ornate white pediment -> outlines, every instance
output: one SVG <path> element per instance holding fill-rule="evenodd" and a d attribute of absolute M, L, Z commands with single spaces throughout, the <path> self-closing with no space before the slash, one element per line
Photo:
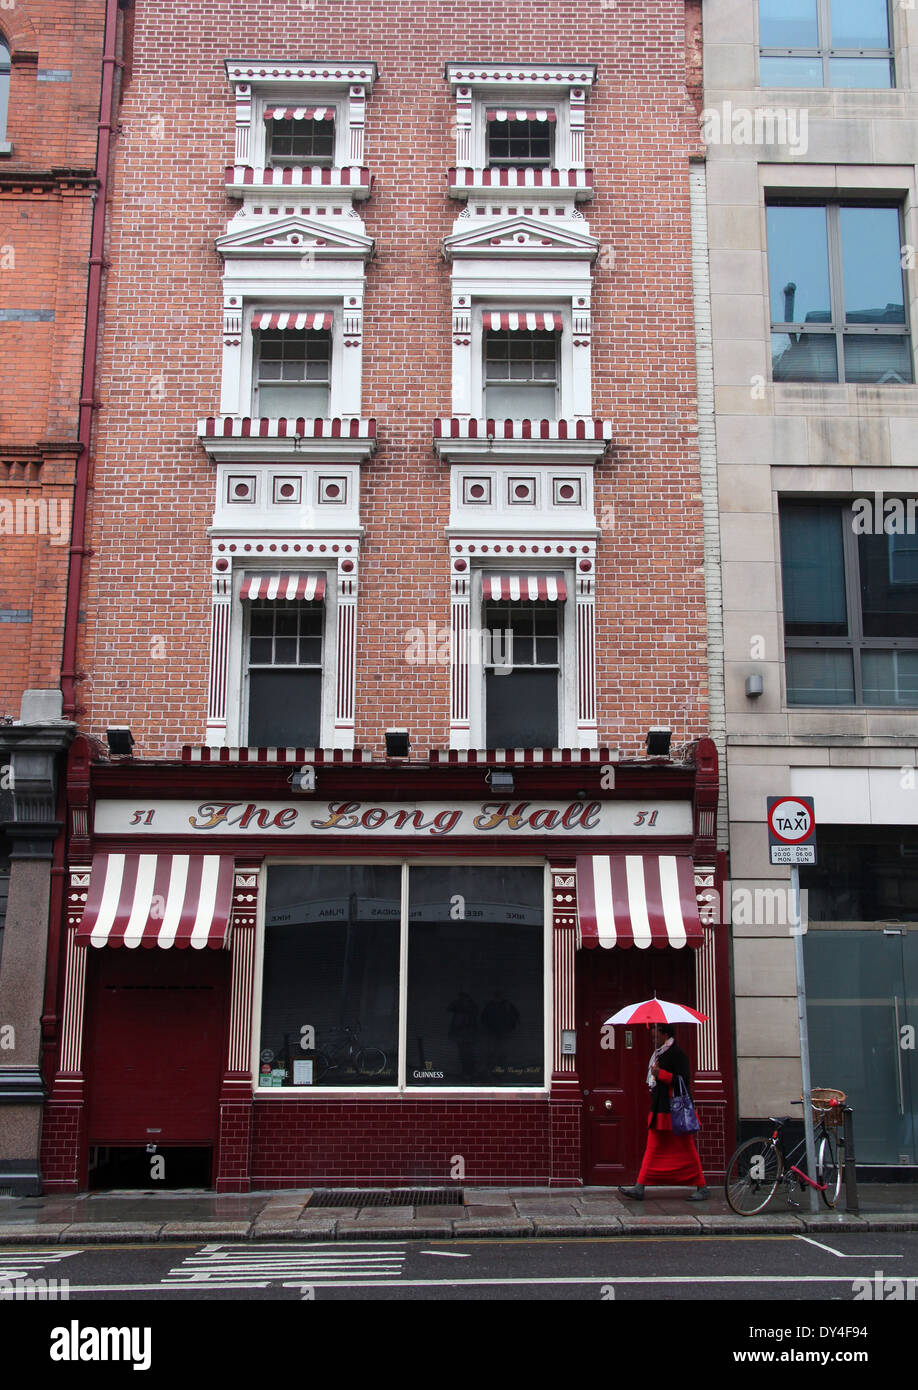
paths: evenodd
<path fill-rule="evenodd" d="M 216 248 L 225 259 L 249 258 L 261 260 L 282 258 L 326 260 L 356 259 L 366 262 L 372 257 L 375 247 L 374 239 L 342 223 L 341 218 L 312 218 L 295 214 L 287 216 L 245 220 L 245 226 L 228 232 L 215 240 Z"/>
<path fill-rule="evenodd" d="M 462 229 L 447 236 L 443 243 L 443 255 L 448 260 L 506 257 L 545 260 L 567 259 L 595 261 L 600 248 L 599 240 L 587 232 L 534 215 L 522 214 L 488 221 L 484 225 L 469 226 L 467 221 L 462 223 Z"/>

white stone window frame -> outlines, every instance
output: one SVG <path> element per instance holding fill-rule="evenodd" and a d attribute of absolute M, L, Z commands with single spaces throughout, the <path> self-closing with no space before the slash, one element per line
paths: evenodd
<path fill-rule="evenodd" d="M 582 154 L 579 165 L 571 161 L 571 133 L 570 102 L 555 96 L 546 98 L 543 92 L 533 91 L 527 94 L 478 92 L 474 90 L 471 102 L 471 127 L 469 141 L 471 158 L 466 162 L 477 168 L 489 168 L 487 110 L 496 108 L 549 110 L 555 112 L 556 118 L 552 140 L 552 157 L 548 165 L 537 167 L 564 170 L 583 167 Z M 534 166 L 521 163 L 520 168 Z"/>
<path fill-rule="evenodd" d="M 331 329 L 331 367 L 328 418 L 360 415 L 362 398 L 362 319 L 364 280 L 362 276 L 354 281 L 318 280 L 308 299 L 302 293 L 302 278 L 297 282 L 299 294 L 285 292 L 283 278 L 252 280 L 233 280 L 224 297 L 224 337 L 220 405 L 220 414 L 256 418 L 254 393 L 256 359 L 258 347 L 253 321 L 257 314 L 271 312 L 309 313 L 323 310 L 332 312 L 334 317 Z"/>
<path fill-rule="evenodd" d="M 264 167 L 267 147 L 264 113 L 266 105 L 315 106 L 335 105 L 336 109 L 334 167 L 361 166 L 364 161 L 364 139 L 366 104 L 376 78 L 376 64 L 369 62 L 280 63 L 275 61 L 225 60 L 226 73 L 235 95 L 235 164 Z"/>
<path fill-rule="evenodd" d="M 455 162 L 457 167 L 486 168 L 486 109 L 490 106 L 552 108 L 559 112 L 551 168 L 565 171 L 585 169 L 585 105 L 596 78 L 596 67 L 592 64 L 501 64 L 453 62 L 446 64 L 446 77 L 452 88 L 456 105 L 454 125 L 456 139 Z"/>
<path fill-rule="evenodd" d="M 559 398 L 557 418 L 592 418 L 592 379 L 590 337 L 590 284 L 578 286 L 579 293 L 572 294 L 570 287 L 559 284 L 555 294 L 527 295 L 523 286 L 512 301 L 507 298 L 498 299 L 489 287 L 484 293 L 475 285 L 464 285 L 453 279 L 452 416 L 485 417 L 484 364 L 485 331 L 483 317 L 486 312 L 548 312 L 562 315 L 563 327 L 558 335 Z M 550 289 L 552 282 L 543 282 L 545 289 Z M 505 276 L 508 268 L 504 263 L 501 268 Z M 575 300 L 586 302 L 576 307 Z"/>
<path fill-rule="evenodd" d="M 356 617 L 359 568 L 359 542 L 352 536 L 333 539 L 320 535 L 307 539 L 298 534 L 296 541 L 271 538 L 233 538 L 234 553 L 228 553 L 228 542 L 215 543 L 212 567 L 212 634 L 206 743 L 212 747 L 247 747 L 247 726 L 249 602 L 241 596 L 243 581 L 261 574 L 282 572 L 323 575 L 326 583 L 323 607 L 322 687 L 319 748 L 353 749 L 355 733 L 354 704 L 355 698 Z"/>
<path fill-rule="evenodd" d="M 480 538 L 465 536 L 451 540 L 450 693 L 450 749 L 486 749 L 485 684 L 479 639 L 477 653 L 471 651 L 470 630 L 483 631 L 482 581 L 485 574 L 563 574 L 568 595 L 562 604 L 558 746 L 588 750 L 597 747 L 595 621 L 596 541 L 567 537 L 510 538 L 510 545 L 495 544 L 492 536 Z"/>

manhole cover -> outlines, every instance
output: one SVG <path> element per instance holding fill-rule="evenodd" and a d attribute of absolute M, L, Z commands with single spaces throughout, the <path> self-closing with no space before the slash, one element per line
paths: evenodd
<path fill-rule="evenodd" d="M 308 1204 L 308 1208 L 357 1207 L 459 1206 L 463 1205 L 464 1195 L 460 1188 L 444 1189 L 328 1189 L 315 1190 Z"/>

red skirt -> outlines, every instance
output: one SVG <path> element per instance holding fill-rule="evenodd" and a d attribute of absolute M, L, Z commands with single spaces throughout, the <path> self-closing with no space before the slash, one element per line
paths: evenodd
<path fill-rule="evenodd" d="M 692 1135 L 674 1134 L 671 1129 L 671 1120 L 669 1115 L 658 1116 L 659 1121 L 668 1123 L 666 1129 L 650 1129 L 643 1161 L 637 1180 L 638 1185 L 691 1185 L 704 1188 L 706 1183 Z"/>

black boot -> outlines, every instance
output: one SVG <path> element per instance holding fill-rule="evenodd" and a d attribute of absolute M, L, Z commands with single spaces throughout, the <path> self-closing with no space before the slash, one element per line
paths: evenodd
<path fill-rule="evenodd" d="M 644 1200 L 644 1185 L 640 1184 L 635 1184 L 634 1186 L 628 1187 L 619 1187 L 619 1192 L 626 1196 L 635 1200 Z"/>

